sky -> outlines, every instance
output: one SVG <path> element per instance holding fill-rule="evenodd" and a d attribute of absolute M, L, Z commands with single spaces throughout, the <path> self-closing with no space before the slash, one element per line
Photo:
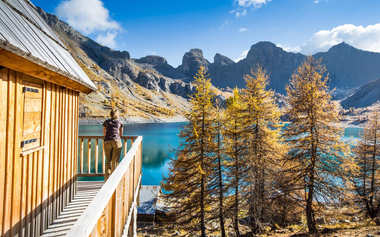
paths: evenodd
<path fill-rule="evenodd" d="M 149 55 L 158 55 L 164 57 L 170 65 L 176 67 L 182 63 L 183 55 L 191 49 L 198 48 L 202 50 L 205 58 L 212 63 L 217 52 L 233 60 L 238 61 L 244 58 L 251 46 L 261 41 L 269 41 L 289 52 L 299 52 L 305 54 L 313 54 L 317 52 L 325 52 L 331 47 L 343 41 L 357 48 L 369 51 L 380 52 L 380 0 L 142 0 L 31 0 L 34 5 L 40 7 L 45 11 L 56 15 L 75 29 L 99 43 L 116 50 L 128 51 L 132 58 L 140 58 Z"/>

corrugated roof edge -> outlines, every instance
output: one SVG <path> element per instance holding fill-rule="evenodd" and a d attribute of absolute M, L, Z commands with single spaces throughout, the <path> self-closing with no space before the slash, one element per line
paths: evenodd
<path fill-rule="evenodd" d="M 98 90 L 97 89 L 94 85 L 87 83 L 79 78 L 76 77 L 71 74 L 64 71 L 56 67 L 49 64 L 34 56 L 29 53 L 27 53 L 15 46 L 11 44 L 6 41 L 0 39 L 0 48 L 4 49 L 10 52 L 29 60 L 30 61 L 49 70 L 59 74 L 71 80 L 81 84 L 94 91 Z"/>
<path fill-rule="evenodd" d="M 16 12 L 21 16 L 24 18 L 33 25 L 39 30 L 42 32 L 48 37 L 63 48 L 67 51 L 68 51 L 67 47 L 61 42 L 53 38 L 48 34 L 39 26 L 32 21 L 20 11 L 7 1 L 5 0 L 2 1 L 9 6 L 12 10 Z M 30 1 L 26 0 L 27 4 L 32 7 L 36 12 L 37 10 L 37 9 Z"/>

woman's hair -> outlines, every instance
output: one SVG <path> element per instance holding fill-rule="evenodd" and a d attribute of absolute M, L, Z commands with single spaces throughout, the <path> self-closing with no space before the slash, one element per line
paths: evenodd
<path fill-rule="evenodd" d="M 119 113 L 117 109 L 111 109 L 110 114 L 110 116 L 112 119 L 116 119 L 115 120 L 119 118 Z"/>

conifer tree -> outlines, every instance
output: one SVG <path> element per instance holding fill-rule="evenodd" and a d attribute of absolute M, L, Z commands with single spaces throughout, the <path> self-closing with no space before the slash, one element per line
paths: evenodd
<path fill-rule="evenodd" d="M 245 196 L 249 201 L 249 215 L 251 222 L 251 229 L 253 233 L 260 233 L 264 230 L 262 225 L 264 221 L 267 200 L 272 187 L 271 183 L 273 171 L 275 173 L 277 161 L 280 157 L 283 150 L 279 142 L 280 122 L 280 112 L 273 98 L 274 93 L 266 88 L 269 77 L 266 72 L 260 65 L 256 65 L 255 69 L 250 70 L 252 75 L 245 75 L 246 87 L 242 93 L 242 99 L 244 106 L 244 118 L 243 127 L 245 136 L 243 141 L 247 146 L 246 157 L 248 164 L 248 175 L 245 183 L 251 184 Z"/>
<path fill-rule="evenodd" d="M 226 185 L 225 164 L 224 166 L 225 160 L 223 141 L 224 142 L 222 134 L 223 130 L 224 130 L 223 125 L 224 119 L 223 114 L 221 109 L 218 105 L 215 109 L 215 118 L 213 126 L 215 130 L 214 139 L 213 154 L 214 152 L 213 169 L 212 174 L 210 174 L 210 183 L 208 187 L 211 190 L 212 196 L 218 197 L 214 204 L 218 207 L 213 210 L 211 214 L 210 219 L 219 219 L 220 231 L 222 237 L 226 237 L 225 226 L 225 201 Z"/>
<path fill-rule="evenodd" d="M 328 87 L 328 78 L 325 67 L 321 64 L 321 60 L 316 60 L 312 57 L 308 56 L 291 77 L 290 84 L 285 87 L 289 98 L 289 108 L 287 108 L 287 114 L 289 118 L 289 124 L 286 128 L 283 135 L 289 146 L 290 150 L 285 160 L 292 167 L 288 170 L 291 175 L 294 183 L 300 183 L 305 194 L 304 197 L 307 222 L 309 232 L 316 232 L 316 223 L 314 217 L 314 205 L 320 203 L 321 199 L 327 202 L 335 202 L 344 196 L 344 185 L 353 166 L 353 162 L 349 155 L 349 146 L 341 140 L 344 130 L 339 124 L 338 113 L 334 105 L 331 101 L 332 97 Z M 340 184 L 336 184 L 339 179 Z"/>
<path fill-rule="evenodd" d="M 365 127 L 357 146 L 354 150 L 356 154 L 356 162 L 358 166 L 359 172 L 354 176 L 353 181 L 354 191 L 361 207 L 372 220 L 378 225 L 380 225 L 380 176 L 379 172 L 380 164 L 380 116 L 379 111 L 374 111 Z"/>
<path fill-rule="evenodd" d="M 225 111 L 224 138 L 224 144 L 226 157 L 226 175 L 229 183 L 228 187 L 233 195 L 233 200 L 231 200 L 228 208 L 230 212 L 236 236 L 240 236 L 239 229 L 239 210 L 242 200 L 242 193 L 245 186 L 244 181 L 244 176 L 246 175 L 247 167 L 247 163 L 244 158 L 245 158 L 246 147 L 244 141 L 243 113 L 243 106 L 238 89 L 236 87 L 233 92 L 233 96 L 226 101 L 227 107 Z"/>
<path fill-rule="evenodd" d="M 182 126 L 179 136 L 180 138 L 180 146 L 175 152 L 176 158 L 171 159 L 169 173 L 168 177 L 164 177 L 163 188 L 168 191 L 167 197 L 172 203 L 172 210 L 177 222 L 185 228 L 193 230 L 201 230 L 201 236 L 205 237 L 206 233 L 205 224 L 207 215 L 210 210 L 209 205 L 210 201 L 210 191 L 207 187 L 212 172 L 213 162 L 214 135 L 215 133 L 213 124 L 214 120 L 213 106 L 214 92 L 211 88 L 210 80 L 206 74 L 206 69 L 202 66 L 195 77 L 195 82 L 196 92 L 190 97 L 191 107 L 190 112 L 184 112 L 184 115 L 188 122 Z"/>

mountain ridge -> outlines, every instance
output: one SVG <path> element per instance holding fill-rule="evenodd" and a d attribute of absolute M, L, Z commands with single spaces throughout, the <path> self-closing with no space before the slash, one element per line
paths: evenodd
<path fill-rule="evenodd" d="M 39 12 L 52 28 L 56 30 L 60 37 L 65 39 L 65 43 L 75 52 L 82 51 L 75 56 L 87 67 L 87 71 L 114 83 L 123 90 L 134 83 L 157 93 L 162 91 L 186 98 L 196 90 L 191 84 L 200 66 L 204 66 L 209 72 L 212 84 L 219 88 L 236 87 L 242 88 L 245 86 L 244 75 L 249 74 L 253 65 L 260 64 L 270 74 L 269 88 L 281 94 L 286 94 L 285 87 L 294 71 L 305 60 L 306 54 L 288 52 L 272 43 L 267 41 L 263 41 L 252 45 L 245 58 L 237 62 L 216 52 L 213 63 L 204 58 L 202 49 L 193 48 L 183 54 L 182 64 L 175 68 L 169 64 L 165 58 L 157 55 L 150 55 L 137 59 L 132 58 L 128 51 L 117 51 L 99 44 L 76 31 L 52 14 L 46 13 L 38 7 Z M 312 56 L 318 59 L 323 58 L 321 63 L 325 65 L 330 78 L 330 89 L 337 87 L 338 91 L 343 91 L 361 86 L 380 77 L 380 53 L 371 52 L 360 50 L 343 42 L 332 47 L 326 52 L 317 53 Z M 108 83 L 101 80 L 100 85 L 108 90 Z"/>

